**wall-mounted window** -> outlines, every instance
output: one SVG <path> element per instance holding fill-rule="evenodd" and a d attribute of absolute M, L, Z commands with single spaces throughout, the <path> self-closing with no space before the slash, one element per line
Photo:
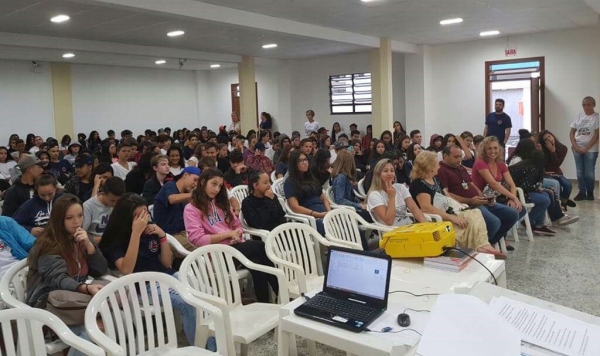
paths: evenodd
<path fill-rule="evenodd" d="M 358 73 L 354 74 L 349 74 L 329 76 L 330 96 L 330 111 L 332 115 L 339 114 L 370 114 L 372 111 L 372 100 L 371 77 L 371 73 Z"/>

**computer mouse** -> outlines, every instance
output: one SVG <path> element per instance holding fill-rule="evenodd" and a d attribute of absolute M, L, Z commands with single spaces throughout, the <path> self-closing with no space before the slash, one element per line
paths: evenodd
<path fill-rule="evenodd" d="M 410 326 L 411 320 L 410 322 L 410 317 L 409 315 L 405 313 L 402 313 L 398 315 L 397 321 L 400 327 L 406 327 Z"/>

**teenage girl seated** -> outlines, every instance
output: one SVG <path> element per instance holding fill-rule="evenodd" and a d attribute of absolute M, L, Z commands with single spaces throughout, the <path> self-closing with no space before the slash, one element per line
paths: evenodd
<path fill-rule="evenodd" d="M 278 199 L 272 191 L 269 175 L 264 172 L 253 171 L 250 175 L 248 181 L 248 189 L 250 194 L 243 200 L 242 207 L 243 216 L 247 224 L 251 227 L 270 231 L 282 224 L 286 223 L 285 213 Z"/>
<path fill-rule="evenodd" d="M 219 243 L 229 245 L 239 251 L 251 261 L 258 264 L 274 267 L 273 263 L 267 257 L 263 241 L 257 240 L 251 240 L 245 241 L 242 237 L 243 233 L 240 220 L 233 211 L 224 182 L 223 173 L 214 167 L 203 171 L 199 178 L 197 187 L 192 193 L 192 201 L 185 207 L 183 217 L 188 238 L 191 244 L 197 247 Z M 275 276 L 261 272 L 250 270 L 253 280 L 256 295 L 258 302 L 269 302 L 269 293 L 268 286 L 270 285 L 274 292 L 278 292 L 278 283 Z"/>

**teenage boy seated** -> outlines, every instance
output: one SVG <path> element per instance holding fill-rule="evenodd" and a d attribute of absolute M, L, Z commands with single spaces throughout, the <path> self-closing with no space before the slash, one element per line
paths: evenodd
<path fill-rule="evenodd" d="M 34 155 L 27 154 L 20 158 L 18 162 L 18 166 L 22 172 L 21 176 L 17 177 L 14 183 L 6 191 L 4 198 L 4 204 L 2 208 L 2 215 L 5 216 L 12 217 L 19 207 L 27 201 L 33 196 L 34 186 L 35 180 L 43 173 L 42 162 Z"/>
<path fill-rule="evenodd" d="M 49 160 L 48 169 L 49 173 L 53 174 L 56 178 L 61 184 L 65 184 L 69 179 L 74 170 L 73 165 L 68 161 L 64 159 L 60 159 L 59 146 L 57 142 L 54 142 L 49 145 L 48 154 L 49 152 Z"/>
<path fill-rule="evenodd" d="M 182 171 L 180 179 L 176 182 L 172 181 L 165 183 L 156 196 L 154 200 L 153 214 L 154 220 L 157 224 L 164 232 L 173 236 L 190 252 L 196 248 L 189 242 L 185 229 L 183 214 L 186 204 L 190 202 L 192 191 L 196 186 L 200 173 L 200 169 L 196 167 L 187 167 Z M 173 250 L 174 255 L 180 259 L 185 257 Z"/>
<path fill-rule="evenodd" d="M 113 172 L 115 177 L 119 177 L 124 181 L 128 173 L 136 166 L 136 162 L 131 162 L 129 161 L 131 154 L 131 145 L 128 141 L 123 141 L 117 146 L 117 151 L 118 161 L 112 164 Z"/>
<path fill-rule="evenodd" d="M 79 154 L 75 160 L 75 170 L 76 174 L 65 184 L 64 189 L 65 193 L 69 193 L 78 196 L 81 201 L 86 201 L 85 197 L 89 197 L 94 186 L 92 178 L 94 158 L 88 154 Z"/>
<path fill-rule="evenodd" d="M 118 177 L 110 177 L 105 180 L 102 186 L 102 190 L 96 197 L 92 197 L 83 204 L 84 216 L 84 221 L 82 227 L 88 234 L 88 236 L 97 246 L 101 239 L 113 208 L 121 195 L 125 194 L 125 185 L 122 179 Z"/>
<path fill-rule="evenodd" d="M 207 157 L 213 158 L 217 164 L 216 168 L 220 170 L 224 174 L 230 167 L 230 162 L 226 158 L 218 157 L 218 152 L 219 148 L 217 143 L 210 141 L 204 145 L 206 151 L 205 153 Z"/>
<path fill-rule="evenodd" d="M 232 188 L 240 185 L 244 185 L 248 184 L 248 179 L 253 169 L 248 168 L 244 163 L 243 157 L 243 153 L 236 149 L 231 151 L 229 159 L 230 159 L 230 167 L 226 173 L 224 174 L 224 178 L 227 185 Z"/>
<path fill-rule="evenodd" d="M 274 171 L 275 167 L 272 161 L 265 154 L 266 147 L 262 142 L 258 142 L 255 146 L 255 151 L 254 155 L 248 158 L 248 166 L 254 170 L 262 171 L 270 175 L 272 171 Z"/>
<path fill-rule="evenodd" d="M 149 179 L 145 182 L 141 196 L 146 200 L 148 205 L 154 204 L 154 199 L 166 182 L 174 180 L 174 177 L 170 171 L 169 160 L 167 156 L 160 154 L 152 158 L 151 163 L 153 171 Z"/>

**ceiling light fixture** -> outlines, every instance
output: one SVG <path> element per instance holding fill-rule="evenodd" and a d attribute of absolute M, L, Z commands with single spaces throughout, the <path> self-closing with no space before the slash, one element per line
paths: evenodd
<path fill-rule="evenodd" d="M 464 20 L 461 18 L 455 18 L 451 19 L 448 19 L 440 21 L 440 25 L 448 25 L 462 23 Z"/>
<path fill-rule="evenodd" d="M 181 30 L 176 30 L 178 31 L 172 31 L 167 33 L 167 36 L 171 37 L 175 37 L 180 36 L 185 34 L 185 32 Z"/>
<path fill-rule="evenodd" d="M 57 23 L 61 23 L 69 20 L 71 18 L 67 15 L 61 14 L 62 15 L 58 15 L 51 18 L 51 22 Z"/>
<path fill-rule="evenodd" d="M 494 36 L 500 34 L 500 32 L 496 30 L 492 30 L 494 31 L 485 31 L 480 33 L 480 36 L 483 37 L 490 36 Z"/>
<path fill-rule="evenodd" d="M 66 53 L 62 55 L 63 58 L 67 58 L 67 59 L 75 57 L 75 54 L 71 53 Z"/>
<path fill-rule="evenodd" d="M 212 64 L 211 63 L 210 68 L 219 68 L 222 66 L 219 64 Z"/>
<path fill-rule="evenodd" d="M 157 60 L 155 63 L 155 64 L 160 65 L 165 64 L 166 62 L 166 60 Z"/>
<path fill-rule="evenodd" d="M 275 48 L 279 46 L 276 44 L 266 44 L 262 46 L 262 48 L 267 49 Z"/>

